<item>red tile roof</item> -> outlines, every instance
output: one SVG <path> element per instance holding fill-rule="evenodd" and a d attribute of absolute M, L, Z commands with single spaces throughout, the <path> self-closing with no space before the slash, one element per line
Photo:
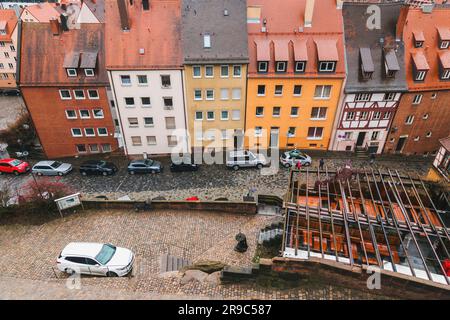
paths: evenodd
<path fill-rule="evenodd" d="M 9 9 L 5 10 L 0 10 L 0 23 L 1 23 L 5 24 L 6 34 L 2 35 L 0 35 L 0 41 L 7 41 L 7 42 L 11 41 L 11 37 L 14 30 L 17 24 L 18 20 L 18 19 L 14 10 L 10 10 Z"/>
<path fill-rule="evenodd" d="M 28 6 L 24 9 L 24 11 L 28 11 L 34 18 L 40 22 L 48 22 L 52 19 L 57 19 L 60 17 L 60 13 L 56 10 L 56 4 L 52 3 L 45 2 L 43 3 L 39 3 Z"/>
<path fill-rule="evenodd" d="M 440 50 L 439 45 L 440 36 L 447 37 L 450 30 L 450 6 L 446 5 L 436 5 L 431 13 L 425 13 L 420 9 L 406 7 L 402 9 L 401 17 L 398 30 L 403 30 L 403 40 L 405 44 L 405 57 L 406 75 L 408 83 L 408 87 L 410 91 L 434 90 L 446 90 L 450 89 L 450 82 L 440 80 L 439 69 L 439 65 L 441 62 L 441 53 L 446 52 L 450 49 Z M 415 82 L 413 76 L 413 68 L 414 62 L 425 69 L 429 69 L 424 82 Z M 414 32 L 421 29 L 424 39 L 424 43 L 422 48 L 415 48 L 414 43 Z"/>
<path fill-rule="evenodd" d="M 104 41 L 104 24 L 82 24 L 80 29 L 74 29 L 55 36 L 53 34 L 49 23 L 40 23 L 26 22 L 22 24 L 22 42 L 20 56 L 20 75 L 19 82 L 21 86 L 28 86 L 81 85 L 107 85 L 109 82 L 105 68 Z M 98 53 L 96 64 L 95 77 L 86 77 L 80 68 L 77 77 L 68 77 L 64 66 L 72 56 L 74 61 L 78 58 L 78 62 L 90 57 L 90 53 Z"/>
<path fill-rule="evenodd" d="M 336 0 L 325 0 L 315 1 L 312 23 L 312 27 L 304 27 L 306 0 L 285 0 L 281 1 L 265 0 L 248 0 L 248 6 L 255 7 L 261 7 L 260 23 L 248 23 L 248 37 L 250 62 L 249 69 L 249 76 L 268 77 L 272 76 L 281 77 L 292 77 L 294 69 L 294 61 L 307 60 L 305 73 L 294 75 L 300 77 L 323 76 L 345 78 L 345 70 L 342 11 L 336 8 Z M 288 65 L 287 72 L 283 74 L 275 73 L 275 61 L 277 53 L 277 47 L 281 48 L 281 43 L 289 43 L 288 50 Z M 336 73 L 318 73 L 318 51 L 316 41 L 323 50 L 319 51 L 323 57 L 337 59 Z M 257 74 L 257 61 L 270 55 L 269 73 L 265 74 Z M 267 32 L 261 32 L 265 19 Z M 336 44 L 334 49 L 329 47 L 332 42 Z M 281 55 L 287 55 L 284 50 Z M 266 47 L 270 48 L 268 53 Z"/>
<path fill-rule="evenodd" d="M 181 20 L 181 11 L 180 0 L 150 0 L 150 10 L 146 11 L 142 9 L 141 1 L 135 1 L 132 7 L 126 0 L 130 24 L 130 31 L 122 31 L 119 10 L 117 1 L 107 1 L 105 5 L 106 15 L 106 47 L 107 57 L 106 64 L 108 69 L 177 69 L 182 67 L 183 62 L 183 58 L 181 46 L 181 32 L 180 28 Z M 143 49 L 144 54 L 140 54 L 140 49 Z"/>

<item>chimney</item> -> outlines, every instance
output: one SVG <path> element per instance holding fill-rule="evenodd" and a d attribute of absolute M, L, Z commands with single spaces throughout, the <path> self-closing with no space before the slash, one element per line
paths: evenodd
<path fill-rule="evenodd" d="M 60 34 L 60 28 L 59 21 L 56 19 L 52 18 L 51 20 L 50 18 L 50 27 L 53 35 L 55 36 Z"/>
<path fill-rule="evenodd" d="M 117 0 L 120 18 L 121 22 L 121 26 L 123 31 L 127 31 L 131 29 L 130 28 L 128 13 L 127 7 L 126 0 Z"/>
<path fill-rule="evenodd" d="M 306 0 L 305 14 L 304 19 L 304 26 L 307 27 L 312 27 L 313 18 L 314 10 L 315 0 Z"/>

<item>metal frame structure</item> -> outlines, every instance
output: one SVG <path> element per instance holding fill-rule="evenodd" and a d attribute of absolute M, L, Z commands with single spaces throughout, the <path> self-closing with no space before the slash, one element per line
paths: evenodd
<path fill-rule="evenodd" d="M 443 266 L 443 261 L 449 259 L 450 243 L 449 231 L 440 214 L 450 214 L 450 212 L 437 209 L 424 183 L 420 178 L 414 179 L 410 176 L 401 176 L 398 171 L 383 171 L 370 169 L 352 170 L 343 177 L 339 171 L 330 172 L 328 168 L 313 170 L 307 168 L 300 170 L 290 170 L 289 187 L 285 200 L 285 224 L 281 252 L 285 253 L 287 249 L 294 249 L 296 257 L 299 250 L 306 251 L 308 259 L 313 252 L 319 257 L 330 259 L 330 255 L 334 256 L 337 262 L 341 262 L 340 257 L 344 257 L 346 262 L 352 265 L 373 265 L 385 269 L 404 273 L 409 269 L 410 275 L 427 279 L 436 282 L 436 276 L 442 276 L 448 286 L 450 281 Z M 303 241 L 299 240 L 303 231 Z M 313 188 L 310 183 L 316 180 Z"/>

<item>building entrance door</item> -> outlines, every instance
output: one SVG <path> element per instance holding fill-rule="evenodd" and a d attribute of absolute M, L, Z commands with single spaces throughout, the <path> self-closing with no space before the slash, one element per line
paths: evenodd
<path fill-rule="evenodd" d="M 356 146 L 357 147 L 359 147 L 363 145 L 365 139 L 366 133 L 367 132 L 360 132 L 358 135 Z"/>
<path fill-rule="evenodd" d="M 395 151 L 400 153 L 402 150 L 405 144 L 407 137 L 400 137 L 397 144 Z"/>

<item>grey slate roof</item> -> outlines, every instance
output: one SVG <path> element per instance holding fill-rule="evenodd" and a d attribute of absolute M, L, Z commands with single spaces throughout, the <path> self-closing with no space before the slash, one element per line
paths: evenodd
<path fill-rule="evenodd" d="M 198 62 L 221 63 L 248 63 L 247 24 L 247 11 L 246 0 L 182 0 L 182 38 L 185 64 L 194 64 Z M 211 48 L 208 49 L 203 47 L 203 34 L 210 34 L 211 38 Z M 226 9 L 229 15 L 223 14 Z"/>
<path fill-rule="evenodd" d="M 377 4 L 381 9 L 381 29 L 368 30 L 367 21 L 370 15 L 366 13 L 367 9 L 370 4 L 345 3 L 343 9 L 345 36 L 347 67 L 347 82 L 345 88 L 345 93 L 370 92 L 391 92 L 406 91 L 407 87 L 404 57 L 405 52 L 403 41 L 396 41 L 396 26 L 402 3 L 393 3 Z M 361 66 L 362 62 L 369 65 L 373 64 L 374 71 L 371 79 L 367 80 L 363 80 L 361 76 Z M 385 76 L 385 61 L 383 55 L 383 51 L 385 51 L 388 63 L 392 68 L 399 69 L 396 74 L 395 78 L 389 78 Z"/>

